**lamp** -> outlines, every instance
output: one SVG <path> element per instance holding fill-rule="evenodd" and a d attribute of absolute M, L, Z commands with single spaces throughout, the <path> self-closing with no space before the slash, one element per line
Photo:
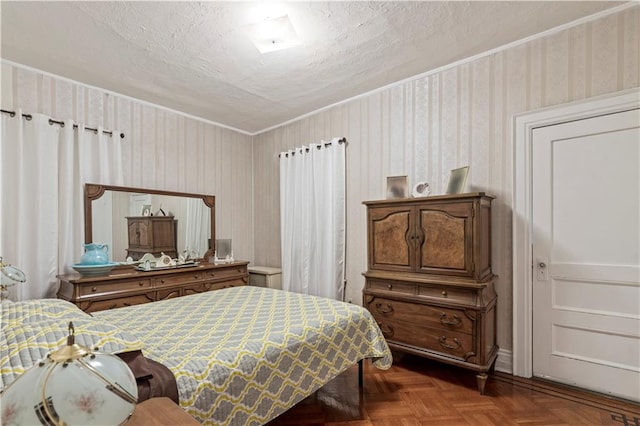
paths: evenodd
<path fill-rule="evenodd" d="M 19 269 L 9 264 L 4 264 L 2 255 L 0 258 L 0 299 L 4 300 L 6 297 L 6 291 L 8 288 L 17 284 L 23 283 L 26 281 L 26 277 L 24 273 Z"/>
<path fill-rule="evenodd" d="M 95 352 L 84 346 L 75 343 L 74 328 L 70 321 L 66 345 L 48 354 L 46 358 L 28 370 L 8 386 L 1 395 L 2 424 L 81 425 L 116 425 L 124 423 L 132 414 L 137 400 L 137 385 L 133 374 L 125 362 L 114 355 Z"/>

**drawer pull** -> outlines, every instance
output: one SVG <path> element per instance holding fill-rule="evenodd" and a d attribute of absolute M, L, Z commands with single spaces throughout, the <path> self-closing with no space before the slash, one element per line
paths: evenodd
<path fill-rule="evenodd" d="M 211 276 L 213 276 L 211 277 L 215 276 L 215 272 L 211 272 L 210 275 Z"/>
<path fill-rule="evenodd" d="M 163 279 L 161 279 L 161 283 L 163 283 L 164 285 L 165 281 L 164 279 Z"/>
<path fill-rule="evenodd" d="M 447 295 L 447 291 L 442 291 L 441 293 L 443 297 L 447 297 L 448 293 Z"/>
<path fill-rule="evenodd" d="M 194 279 L 198 279 L 200 277 L 198 275 L 194 275 Z"/>
<path fill-rule="evenodd" d="M 97 291 L 97 287 L 92 287 L 91 291 L 92 289 L 92 292 L 96 292 Z"/>
<path fill-rule="evenodd" d="M 443 348 L 448 349 L 455 350 L 460 349 L 461 345 L 461 344 L 457 338 L 453 338 L 453 344 L 451 344 L 447 343 L 447 337 L 442 335 L 439 339 L 439 343 Z"/>
<path fill-rule="evenodd" d="M 447 319 L 447 314 L 443 311 L 440 315 L 440 320 L 441 324 L 449 326 L 456 326 L 460 325 L 462 321 L 460 317 L 454 314 L 452 319 Z"/>
<path fill-rule="evenodd" d="M 389 290 L 391 290 L 393 286 L 391 285 L 393 284 L 388 284 L 388 286 L 387 286 Z"/>
<path fill-rule="evenodd" d="M 375 306 L 377 311 L 382 314 L 388 314 L 393 313 L 394 310 L 392 305 L 388 303 L 383 304 L 378 302 Z"/>
<path fill-rule="evenodd" d="M 385 337 L 392 337 L 394 334 L 394 330 L 391 324 L 379 324 L 380 329 Z"/>
<path fill-rule="evenodd" d="M 141 281 L 140 283 L 139 281 L 139 285 L 141 288 L 144 284 L 145 283 Z"/>

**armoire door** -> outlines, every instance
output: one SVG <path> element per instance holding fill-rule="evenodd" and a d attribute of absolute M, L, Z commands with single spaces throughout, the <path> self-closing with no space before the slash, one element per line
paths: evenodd
<path fill-rule="evenodd" d="M 638 109 L 533 129 L 532 161 L 533 321 L 533 375 L 544 378 L 636 401 L 640 400 L 640 117 Z"/>
<path fill-rule="evenodd" d="M 392 207 L 372 207 L 368 209 L 369 269 L 376 269 L 411 272 L 413 268 L 413 260 L 415 249 L 415 228 L 412 211 L 413 206 L 396 206 Z"/>

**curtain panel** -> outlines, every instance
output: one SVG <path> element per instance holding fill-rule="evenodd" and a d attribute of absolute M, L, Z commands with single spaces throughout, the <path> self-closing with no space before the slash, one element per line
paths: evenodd
<path fill-rule="evenodd" d="M 71 265 L 78 262 L 83 252 L 84 232 L 83 188 L 85 182 L 95 182 L 118 185 L 123 184 L 121 142 L 103 134 L 101 127 L 97 132 L 86 131 L 83 125 L 73 128 L 74 122 L 66 119 L 63 126 L 50 122 L 48 117 L 41 114 L 31 114 L 31 119 L 24 119 L 19 109 L 14 116 L 2 114 L 0 153 L 0 252 L 5 261 L 23 270 L 27 279 L 26 283 L 10 288 L 8 295 L 12 300 L 21 300 L 56 297 L 58 285 L 56 275 L 73 272 Z"/>
<path fill-rule="evenodd" d="M 345 215 L 346 144 L 341 142 L 339 138 L 334 138 L 330 143 L 323 142 L 281 153 L 280 158 L 280 192 L 282 271 L 283 289 L 291 291 L 343 300 L 344 294 L 346 213 Z"/>

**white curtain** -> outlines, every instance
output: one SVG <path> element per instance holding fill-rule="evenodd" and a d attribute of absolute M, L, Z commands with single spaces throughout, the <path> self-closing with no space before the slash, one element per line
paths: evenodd
<path fill-rule="evenodd" d="M 202 200 L 191 198 L 187 200 L 187 209 L 185 229 L 185 246 L 189 253 L 198 257 L 203 256 L 208 249 L 208 237 L 210 234 L 210 208 L 206 206 Z"/>
<path fill-rule="evenodd" d="M 100 129 L 98 134 L 86 131 L 81 124 L 77 130 L 73 129 L 73 121 L 67 119 L 64 126 L 49 122 L 49 117 L 39 114 L 32 114 L 30 120 L 23 118 L 20 110 L 13 116 L 2 113 L 2 122 L 0 152 L 0 253 L 5 261 L 23 270 L 27 278 L 27 283 L 10 289 L 9 298 L 16 300 L 56 297 L 57 287 L 56 274 L 72 272 L 70 265 L 79 261 L 84 240 L 83 185 L 87 182 L 122 184 L 122 165 L 120 140 L 113 140 Z"/>
<path fill-rule="evenodd" d="M 314 144 L 280 154 L 280 194 L 282 271 L 283 289 L 291 291 L 342 300 L 345 268 L 345 154 L 346 144 L 341 142 L 339 138 L 334 138 L 331 142 Z"/>

